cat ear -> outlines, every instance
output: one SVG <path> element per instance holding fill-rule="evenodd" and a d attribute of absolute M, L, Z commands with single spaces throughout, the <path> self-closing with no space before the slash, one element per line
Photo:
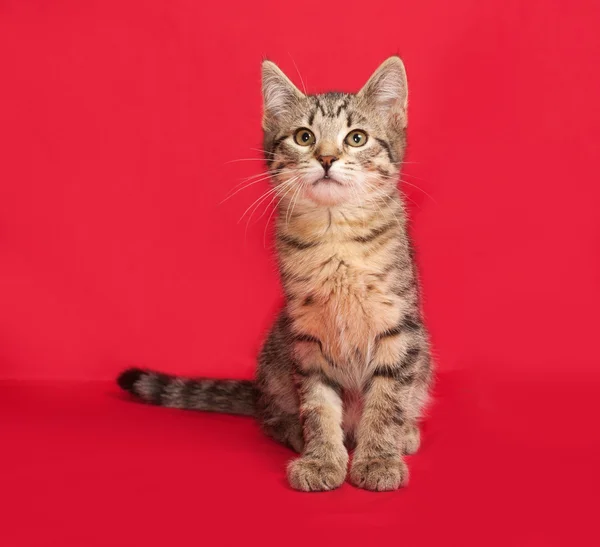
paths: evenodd
<path fill-rule="evenodd" d="M 296 101 L 305 97 L 281 70 L 271 61 L 265 60 L 262 64 L 262 83 L 263 105 L 263 126 L 267 125 L 269 121 L 278 119 L 287 114 Z"/>
<path fill-rule="evenodd" d="M 374 73 L 361 90 L 358 95 L 373 106 L 377 108 L 386 116 L 393 116 L 399 119 L 404 127 L 406 124 L 406 114 L 408 94 L 406 72 L 402 61 L 398 56 L 393 56 L 384 61 Z"/>

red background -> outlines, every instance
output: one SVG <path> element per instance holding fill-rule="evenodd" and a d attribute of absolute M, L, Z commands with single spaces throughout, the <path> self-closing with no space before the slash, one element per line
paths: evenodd
<path fill-rule="evenodd" d="M 385 536 L 405 545 L 597 545 L 591 526 L 600 442 L 597 431 L 598 311 L 600 304 L 600 173 L 597 166 L 600 141 L 599 4 L 593 0 L 359 2 L 257 2 L 125 1 L 83 2 L 0 1 L 0 412 L 5 462 L 0 478 L 5 504 L 2 545 L 132 545 L 214 541 L 263 539 L 265 544 L 360 539 L 370 544 Z M 238 218 L 268 187 L 264 180 L 220 203 L 241 180 L 262 170 L 260 116 L 260 60 L 266 55 L 309 92 L 331 90 L 356 91 L 383 59 L 396 52 L 406 60 L 410 94 L 409 152 L 404 178 L 424 290 L 424 307 L 437 354 L 439 382 L 420 455 L 411 458 L 412 484 L 404 492 L 375 495 L 346 486 L 330 494 L 305 496 L 286 488 L 283 469 L 291 453 L 265 439 L 249 419 L 178 412 L 129 404 L 108 381 L 123 367 L 134 364 L 180 373 L 239 377 L 251 375 L 259 346 L 281 298 L 266 222 L 270 211 L 261 206 L 249 224 Z"/>

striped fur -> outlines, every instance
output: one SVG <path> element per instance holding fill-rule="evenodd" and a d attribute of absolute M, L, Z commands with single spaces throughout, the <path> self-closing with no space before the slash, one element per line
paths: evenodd
<path fill-rule="evenodd" d="M 125 371 L 118 377 L 117 381 L 120 387 L 147 402 L 166 407 L 206 411 L 212 411 L 233 414 L 254 416 L 256 407 L 256 390 L 253 381 L 200 379 L 193 379 L 173 376 L 161 373 L 133 368 Z"/>
<path fill-rule="evenodd" d="M 302 454 L 288 466 L 288 479 L 293 488 L 308 491 L 336 489 L 346 479 L 349 448 L 356 448 L 349 476 L 354 485 L 372 490 L 391 490 L 407 483 L 408 471 L 400 453 L 414 453 L 419 445 L 418 419 L 426 402 L 431 376 L 431 360 L 427 333 L 422 320 L 412 251 L 407 232 L 405 210 L 396 185 L 404 152 L 407 98 L 405 70 L 399 58 L 386 60 L 357 95 L 335 93 L 313 96 L 303 95 L 272 62 L 263 63 L 264 143 L 279 210 L 276 226 L 276 248 L 286 302 L 261 351 L 255 381 L 187 379 L 134 369 L 121 374 L 119 385 L 146 401 L 172 407 L 255 415 L 267 434 Z M 367 134 L 366 144 L 354 147 L 346 136 L 357 129 Z M 300 127 L 313 133 L 315 141 L 306 147 L 294 137 Z M 322 155 L 328 157 L 328 168 L 323 167 Z"/>

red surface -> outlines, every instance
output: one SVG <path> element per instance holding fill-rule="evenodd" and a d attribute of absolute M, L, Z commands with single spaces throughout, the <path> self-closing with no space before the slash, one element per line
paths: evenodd
<path fill-rule="evenodd" d="M 271 1 L 223 3 L 147 1 L 62 2 L 1 2 L 0 9 L 0 438 L 1 546 L 161 545 L 214 538 L 219 529 L 237 540 L 313 544 L 312 530 L 350 544 L 385 536 L 405 545 L 599 545 L 592 520 L 599 478 L 597 310 L 600 306 L 600 107 L 599 37 L 600 6 L 596 0 L 507 2 L 478 0 L 362 3 L 306 1 L 302 5 Z M 270 56 L 299 84 L 296 64 L 309 91 L 358 89 L 385 56 L 398 51 L 405 59 L 410 87 L 410 148 L 404 177 L 424 286 L 425 308 L 440 368 L 439 397 L 426 424 L 423 452 L 411 459 L 412 481 L 407 491 L 374 495 L 349 487 L 324 495 L 301 495 L 286 488 L 282 467 L 291 454 L 261 436 L 248 420 L 177 412 L 127 403 L 108 382 L 124 365 L 137 364 L 172 372 L 245 377 L 252 373 L 255 353 L 281 299 L 274 263 L 263 238 L 268 213 L 247 225 L 237 219 L 267 187 L 264 181 L 218 204 L 239 181 L 261 171 L 260 157 L 260 58 Z"/>
<path fill-rule="evenodd" d="M 410 457 L 411 485 L 400 492 L 376 493 L 361 491 L 348 484 L 331 493 L 305 494 L 288 489 L 282 470 L 293 453 L 265 438 L 251 419 L 216 415 L 207 415 L 135 404 L 120 396 L 112 384 L 100 383 L 45 385 L 7 382 L 0 385 L 0 416 L 10 416 L 2 421 L 4 473 L 0 476 L 3 508 L 0 535 L 3 547 L 24 546 L 233 545 L 379 545 L 385 538 L 395 545 L 424 546 L 597 546 L 600 538 L 596 525 L 600 442 L 588 437 L 594 425 L 580 418 L 589 415 L 597 389 L 580 385 L 565 387 L 498 381 L 493 387 L 470 374 L 456 372 L 443 375 L 435 409 L 424 427 L 424 441 L 420 454 Z"/>

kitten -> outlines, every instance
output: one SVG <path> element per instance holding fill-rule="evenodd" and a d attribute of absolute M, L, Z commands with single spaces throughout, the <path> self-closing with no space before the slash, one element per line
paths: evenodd
<path fill-rule="evenodd" d="M 311 96 L 301 93 L 274 63 L 265 60 L 262 66 L 264 148 L 272 182 L 279 197 L 276 237 L 277 253 L 286 302 L 263 347 L 255 381 L 187 379 L 136 369 L 124 371 L 118 379 L 119 386 L 146 401 L 165 406 L 257 416 L 265 433 L 301 454 L 288 465 L 287 474 L 291 487 L 305 491 L 330 490 L 340 486 L 347 476 L 348 449 L 355 448 L 349 479 L 355 486 L 378 491 L 393 490 L 407 483 L 408 471 L 400 453 L 413 454 L 421 444 L 417 421 L 425 404 L 432 373 L 428 338 L 420 313 L 417 283 L 402 201 L 396 185 L 404 153 L 407 121 L 407 84 L 404 66 L 399 57 L 391 57 L 381 65 L 358 94 L 333 93 Z"/>

